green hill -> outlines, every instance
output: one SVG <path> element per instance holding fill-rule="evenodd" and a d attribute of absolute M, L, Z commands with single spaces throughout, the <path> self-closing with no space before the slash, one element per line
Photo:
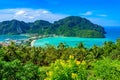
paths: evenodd
<path fill-rule="evenodd" d="M 38 20 L 33 23 L 29 23 L 30 29 L 29 31 L 28 29 L 28 33 L 33 33 L 31 34 L 35 33 L 44 35 L 46 31 L 48 28 L 48 26 L 49 28 L 52 24 L 47 21 L 42 20 Z M 47 32 L 47 34 L 48 34 L 48 33 Z"/>
<path fill-rule="evenodd" d="M 26 33 L 26 31 L 30 29 L 29 25 L 26 23 L 22 21 L 14 20 L 10 20 L 12 21 L 4 21 L 0 23 L 0 34 L 17 34 Z"/>
<path fill-rule="evenodd" d="M 8 21 L 4 21 L 0 23 L 0 34 L 24 34 L 22 33 L 37 34 L 44 35 L 53 34 L 66 36 L 73 37 L 83 37 L 98 38 L 102 38 L 106 36 L 104 36 L 105 32 L 105 31 L 103 27 L 99 25 L 95 24 L 94 24 L 88 20 L 87 19 L 76 16 L 70 16 L 65 18 L 54 22 L 55 23 L 51 23 L 47 21 L 42 20 L 38 20 L 34 22 L 30 23 L 26 23 L 22 21 L 14 20 Z"/>
<path fill-rule="evenodd" d="M 94 24 L 88 20 L 87 19 L 76 16 L 69 16 L 71 17 L 67 17 L 58 21 L 54 22 L 54 24 L 52 26 L 50 31 L 52 31 L 52 32 L 57 34 L 58 35 L 70 36 L 81 37 L 106 37 L 104 35 L 105 33 L 104 28 L 101 26 Z"/>

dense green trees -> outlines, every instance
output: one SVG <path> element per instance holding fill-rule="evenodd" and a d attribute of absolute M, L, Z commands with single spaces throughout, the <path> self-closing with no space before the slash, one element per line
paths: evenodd
<path fill-rule="evenodd" d="M 58 35 L 70 36 L 77 37 L 75 36 L 80 37 L 96 37 L 94 38 L 99 37 L 106 37 L 104 35 L 105 33 L 104 28 L 98 25 L 94 24 L 88 20 L 87 19 L 76 16 L 70 16 L 68 17 L 67 17 L 58 21 L 54 22 L 54 24 L 52 26 L 53 31 L 51 32 L 55 33 L 54 32 Z"/>
<path fill-rule="evenodd" d="M 0 34 L 19 34 L 26 33 L 26 31 L 30 29 L 29 25 L 26 23 L 22 21 L 14 20 L 10 20 L 12 21 L 6 21 L 0 22 Z"/>
<path fill-rule="evenodd" d="M 32 34 L 47 35 L 48 35 L 48 36 L 52 34 L 53 36 L 53 34 L 65 36 L 80 37 L 100 38 L 104 38 L 105 31 L 103 27 L 99 25 L 94 24 L 88 20 L 87 19 L 76 16 L 70 16 L 65 18 L 54 22 L 55 23 L 51 23 L 47 21 L 42 20 L 38 20 L 34 22 L 28 23 L 26 23 L 22 21 L 14 20 L 8 21 L 4 21 L 0 23 L 0 34 L 23 34 L 25 33 Z"/>
<path fill-rule="evenodd" d="M 20 61 L 16 59 L 17 60 L 10 61 L 12 62 L 0 61 L 0 79 L 3 80 L 17 80 L 15 79 L 20 80 L 31 80 L 31 79 L 35 80 L 36 79 L 40 79 L 40 76 L 37 74 L 40 73 L 39 69 L 40 68 L 32 63 L 28 63 L 24 64 L 20 62 Z"/>
<path fill-rule="evenodd" d="M 93 74 L 92 79 L 97 80 L 98 79 L 111 80 L 119 80 L 120 78 L 119 74 L 120 76 L 120 61 L 116 60 L 105 59 L 97 61 L 91 65 L 93 66 L 92 72 L 92 76 Z"/>
<path fill-rule="evenodd" d="M 1 46 L 0 51 L 0 79 L 3 80 L 28 80 L 45 80 L 43 79 L 50 80 L 64 80 L 62 79 L 71 80 L 94 80 L 98 79 L 111 80 L 118 80 L 120 79 L 119 74 L 120 76 L 120 41 L 119 39 L 115 42 L 117 43 L 109 42 L 105 42 L 103 46 L 99 47 L 95 45 L 93 47 L 89 48 L 85 48 L 83 44 L 81 42 L 78 46 L 74 47 L 70 47 L 65 45 L 66 44 L 61 43 L 56 47 L 48 45 L 47 47 L 34 47 L 19 45 L 15 45 L 12 41 L 11 45 L 7 46 Z"/>
<path fill-rule="evenodd" d="M 42 20 L 38 20 L 33 23 L 29 23 L 30 28 L 31 29 L 26 32 L 33 34 L 31 33 L 35 33 L 40 34 L 42 35 L 45 34 L 46 35 L 50 33 L 46 31 L 48 30 L 48 29 L 52 24 L 47 21 Z"/>

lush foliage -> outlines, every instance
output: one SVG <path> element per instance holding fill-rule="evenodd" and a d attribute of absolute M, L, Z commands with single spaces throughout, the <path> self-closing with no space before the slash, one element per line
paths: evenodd
<path fill-rule="evenodd" d="M 98 79 L 111 80 L 119 80 L 120 78 L 119 74 L 120 76 L 120 61 L 107 59 L 102 59 L 104 60 L 100 60 L 92 64 L 94 65 L 91 65 L 95 68 L 92 69 L 92 77 L 91 75 L 90 79 L 94 79 L 94 80 Z"/>
<path fill-rule="evenodd" d="M 85 61 L 79 62 L 81 61 L 74 60 L 74 56 L 71 56 L 70 54 L 70 59 L 66 61 L 64 60 L 60 60 L 54 61 L 56 62 L 52 64 L 49 71 L 45 73 L 47 74 L 48 77 L 44 80 L 50 80 L 48 79 L 53 80 L 86 80 L 88 75 L 87 66 Z"/>
<path fill-rule="evenodd" d="M 56 33 L 58 35 L 70 36 L 85 37 L 105 37 L 104 34 L 105 33 L 104 28 L 98 25 L 94 24 L 88 20 L 87 19 L 75 16 L 71 16 L 67 17 L 58 21 L 55 22 L 52 26 L 52 27 L 51 31 Z M 96 34 L 98 35 L 95 35 Z"/>
<path fill-rule="evenodd" d="M 26 23 L 22 21 L 14 20 L 10 20 L 12 21 L 6 21 L 0 22 L 0 34 L 17 34 L 26 33 L 26 31 L 30 29 L 29 25 Z"/>
<path fill-rule="evenodd" d="M 105 42 L 105 43 L 102 47 L 94 46 L 91 48 L 85 48 L 83 44 L 81 43 L 76 47 L 69 47 L 62 43 L 60 43 L 58 47 L 56 47 L 48 45 L 48 46 L 43 48 L 41 47 L 32 47 L 20 45 L 15 45 L 12 41 L 11 45 L 7 46 L 1 46 L 0 49 L 0 79 L 3 80 L 120 80 L 120 76 L 119 78 L 120 72 L 120 40 L 117 40 L 116 43 L 110 42 Z"/>
<path fill-rule="evenodd" d="M 17 60 L 10 61 L 12 62 L 0 61 L 0 70 L 1 68 L 0 73 L 0 78 L 4 80 L 17 80 L 15 79 L 21 80 L 25 80 L 30 79 L 28 80 L 33 79 L 38 79 L 41 77 L 38 75 L 39 71 L 39 67 L 31 63 L 22 64 L 19 60 L 15 59 Z"/>
<path fill-rule="evenodd" d="M 52 34 L 53 36 L 53 34 L 65 36 L 80 37 L 88 37 L 97 38 L 101 38 L 105 37 L 104 35 L 105 33 L 104 28 L 98 25 L 94 24 L 88 20 L 87 19 L 75 16 L 70 16 L 68 17 L 67 17 L 58 21 L 53 22 L 55 23 L 50 23 L 47 21 L 42 20 L 38 20 L 34 22 L 28 23 L 26 23 L 22 21 L 13 20 L 9 21 L 4 21 L 0 23 L 0 34 L 20 34 L 24 33 L 35 34 L 44 35 L 48 35 L 48 36 Z"/>

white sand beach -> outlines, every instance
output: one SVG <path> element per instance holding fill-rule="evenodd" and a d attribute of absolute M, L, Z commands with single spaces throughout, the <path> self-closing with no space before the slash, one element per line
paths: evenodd
<path fill-rule="evenodd" d="M 33 47 L 36 40 L 33 40 L 31 43 L 31 47 Z"/>

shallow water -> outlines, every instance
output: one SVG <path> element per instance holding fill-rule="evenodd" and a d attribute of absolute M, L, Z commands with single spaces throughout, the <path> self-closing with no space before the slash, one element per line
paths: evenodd
<path fill-rule="evenodd" d="M 93 45 L 102 46 L 103 45 L 105 41 L 111 41 L 115 42 L 117 38 L 120 38 L 120 27 L 105 27 L 106 33 L 107 31 L 106 38 L 83 38 L 69 37 L 53 37 L 55 38 L 51 37 L 39 39 L 35 41 L 34 46 L 38 46 L 36 47 L 41 46 L 43 47 L 47 45 L 45 44 L 55 45 L 53 46 L 58 46 L 58 44 L 62 42 L 63 43 L 64 43 L 69 46 L 75 47 L 77 45 L 81 42 L 87 47 L 92 47 Z"/>
<path fill-rule="evenodd" d="M 34 44 L 34 46 L 46 46 L 46 44 L 48 44 L 58 46 L 58 44 L 62 42 L 63 43 L 64 43 L 69 46 L 72 46 L 73 47 L 77 45 L 81 42 L 83 42 L 86 47 L 89 47 L 94 45 L 95 44 L 99 46 L 101 46 L 105 41 L 109 41 L 109 39 L 105 38 L 83 38 L 69 37 L 56 37 L 52 38 L 54 37 L 48 37 L 50 38 L 45 38 L 37 40 Z"/>
<path fill-rule="evenodd" d="M 107 38 L 84 38 L 70 37 L 53 37 L 55 38 L 51 37 L 39 39 L 35 41 L 34 46 L 38 46 L 36 47 L 41 46 L 43 47 L 47 45 L 45 44 L 55 45 L 53 46 L 58 46 L 58 44 L 62 42 L 63 43 L 64 43 L 69 46 L 75 47 L 77 45 L 81 42 L 84 43 L 85 46 L 88 47 L 93 47 L 91 46 L 96 45 L 100 46 L 106 41 L 111 41 L 115 42 L 116 40 L 116 39 L 120 38 L 120 27 L 105 27 L 105 31 L 107 32 L 106 37 Z M 6 39 L 17 40 L 23 40 L 29 38 L 27 36 L 21 35 L 23 36 L 19 35 L 0 35 L 0 42 L 4 42 Z"/>
<path fill-rule="evenodd" d="M 15 35 L 0 35 L 0 42 L 4 42 L 6 39 L 15 40 L 23 40 L 29 38 L 27 36 Z"/>

